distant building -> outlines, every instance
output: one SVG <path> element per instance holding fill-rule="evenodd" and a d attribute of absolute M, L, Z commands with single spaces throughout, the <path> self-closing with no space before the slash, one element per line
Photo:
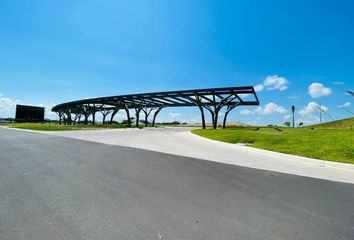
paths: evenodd
<path fill-rule="evenodd" d="M 44 122 L 44 117 L 45 109 L 44 107 L 30 106 L 21 105 L 17 105 L 16 108 L 16 114 L 15 118 L 16 122 Z"/>

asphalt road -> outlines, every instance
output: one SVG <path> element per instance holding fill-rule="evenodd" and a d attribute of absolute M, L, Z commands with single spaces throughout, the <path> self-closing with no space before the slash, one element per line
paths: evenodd
<path fill-rule="evenodd" d="M 125 129 L 62 131 L 46 131 L 42 133 L 107 144 L 112 145 L 132 147 L 177 155 L 205 160 L 230 164 L 258 169 L 309 177 L 354 184 L 354 164 L 348 164 L 314 159 L 259 149 L 238 144 L 233 144 L 216 141 L 195 135 L 190 132 L 191 128 L 178 127 L 176 128 L 163 128 Z"/>
<path fill-rule="evenodd" d="M 354 239 L 354 185 L 247 168 L 144 150 L 103 144 L 35 133 L 4 129 L 0 128 L 0 240 L 85 239 L 213 239 L 217 240 L 226 239 L 263 239 L 307 239 Z"/>

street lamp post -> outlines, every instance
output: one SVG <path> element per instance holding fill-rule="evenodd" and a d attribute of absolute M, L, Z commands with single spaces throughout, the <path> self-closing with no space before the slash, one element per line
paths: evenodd
<path fill-rule="evenodd" d="M 294 116 L 295 111 L 295 107 L 293 104 L 291 110 L 292 108 L 292 123 L 293 129 L 295 125 Z"/>

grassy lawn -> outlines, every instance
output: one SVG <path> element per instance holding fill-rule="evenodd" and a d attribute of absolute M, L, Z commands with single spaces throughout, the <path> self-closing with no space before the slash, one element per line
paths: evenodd
<path fill-rule="evenodd" d="M 310 127 L 302 128 L 279 128 L 263 127 L 259 128 L 253 127 L 233 127 L 235 128 L 217 129 L 218 130 L 201 129 L 193 130 L 193 133 L 210 139 L 231 143 L 245 143 L 253 147 L 285 153 L 308 157 L 354 164 L 354 130 L 346 129 L 331 129 L 317 128 L 311 129 Z"/>
<path fill-rule="evenodd" d="M 60 131 L 77 130 L 98 129 L 104 129 L 121 128 L 125 128 L 128 126 L 121 124 L 115 124 L 109 125 L 105 124 L 105 125 L 101 124 L 91 125 L 61 125 L 54 123 L 12 123 L 14 124 L 9 124 L 6 126 L 14 128 L 25 129 L 43 131 Z"/>
<path fill-rule="evenodd" d="M 352 118 L 348 118 L 334 121 L 308 126 L 308 128 L 312 128 L 316 129 L 320 128 L 321 129 L 325 128 L 326 129 L 353 129 L 354 127 L 354 117 L 350 117 Z"/>

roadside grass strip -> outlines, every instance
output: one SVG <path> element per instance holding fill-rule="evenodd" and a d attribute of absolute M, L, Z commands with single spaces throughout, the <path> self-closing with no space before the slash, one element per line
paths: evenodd
<path fill-rule="evenodd" d="M 219 129 L 215 130 L 209 129 L 201 129 L 193 130 L 192 132 L 197 135 L 211 139 L 229 143 L 242 143 L 257 148 L 301 156 L 326 160 L 339 162 L 350 163 L 354 164 L 354 131 L 349 129 L 322 129 L 300 128 L 289 128 L 281 127 L 276 129 L 273 127 L 231 127 L 233 128 Z"/>

